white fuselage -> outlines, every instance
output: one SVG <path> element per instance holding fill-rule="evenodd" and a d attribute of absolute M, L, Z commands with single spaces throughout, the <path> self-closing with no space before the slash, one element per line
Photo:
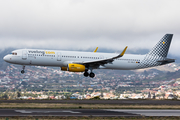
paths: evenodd
<path fill-rule="evenodd" d="M 118 55 L 119 54 L 113 53 L 101 53 L 95 52 L 97 53 L 91 52 L 86 52 L 66 51 L 50 50 L 46 50 L 26 49 L 20 49 L 18 50 L 12 51 L 12 53 L 5 56 L 3 59 L 7 62 L 15 64 L 24 65 L 44 66 L 66 67 L 70 63 L 80 62 L 89 61 L 96 61 L 111 58 Z M 145 55 L 138 55 L 124 54 L 124 56 L 116 59 L 111 63 L 106 64 L 95 69 L 114 69 L 125 70 L 138 69 L 138 66 L 141 62 L 144 59 Z"/>
<path fill-rule="evenodd" d="M 152 67 L 166 64 L 174 62 L 176 60 L 167 58 L 167 56 L 169 48 L 172 38 L 173 34 L 166 34 L 153 48 L 150 52 L 145 55 L 139 55 L 125 54 L 127 47 L 127 45 L 124 49 L 120 54 L 112 53 L 97 53 L 97 47 L 94 52 L 83 52 L 69 51 L 47 50 L 25 49 L 21 49 L 13 51 L 12 52 L 12 53 L 7 55 L 2 59 L 7 62 L 15 64 L 23 65 L 23 68 L 21 72 L 22 74 L 26 72 L 24 70 L 26 65 L 43 66 L 50 66 L 61 67 L 61 70 L 65 71 L 76 72 L 84 72 L 84 76 L 93 78 L 95 75 L 92 70 L 95 69 L 110 69 L 129 70 L 138 69 Z M 90 73 L 88 72 L 90 69 Z"/>

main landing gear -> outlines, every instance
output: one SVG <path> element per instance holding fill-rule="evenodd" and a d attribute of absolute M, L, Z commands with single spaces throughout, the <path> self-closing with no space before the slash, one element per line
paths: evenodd
<path fill-rule="evenodd" d="M 86 70 L 84 73 L 85 78 L 86 77 L 90 76 L 89 75 L 89 74 Z"/>
<path fill-rule="evenodd" d="M 88 75 L 92 78 L 94 78 L 95 74 L 92 72 Z"/>
<path fill-rule="evenodd" d="M 25 66 L 24 65 L 22 69 L 24 69 L 20 72 L 23 74 L 25 73 L 24 68 L 25 70 Z"/>
<path fill-rule="evenodd" d="M 89 77 L 88 76 L 92 78 L 94 78 L 95 74 L 91 71 L 89 75 L 88 71 L 85 71 L 84 74 L 85 77 Z"/>

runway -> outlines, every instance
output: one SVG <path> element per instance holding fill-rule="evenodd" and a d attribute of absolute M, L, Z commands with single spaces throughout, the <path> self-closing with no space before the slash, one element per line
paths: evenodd
<path fill-rule="evenodd" d="M 0 100 L 0 103 L 60 103 L 64 104 L 62 103 L 69 104 L 67 103 L 78 104 L 111 104 L 128 105 L 135 105 L 133 104 L 140 105 L 180 105 L 180 100 Z"/>
<path fill-rule="evenodd" d="M 4 117 L 25 116 L 61 116 L 65 117 L 72 116 L 77 116 L 81 117 L 83 116 L 87 116 L 98 117 L 96 116 L 103 117 L 132 117 L 151 116 L 161 116 L 159 117 L 168 116 L 180 116 L 180 110 L 148 110 L 142 109 L 137 110 L 133 109 L 134 110 L 128 109 L 0 109 L 0 117 Z"/>

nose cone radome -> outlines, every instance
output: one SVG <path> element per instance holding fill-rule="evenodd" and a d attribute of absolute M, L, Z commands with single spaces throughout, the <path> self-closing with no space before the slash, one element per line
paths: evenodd
<path fill-rule="evenodd" d="M 7 62 L 9 62 L 9 58 L 7 54 L 6 56 L 4 56 L 3 60 Z"/>
<path fill-rule="evenodd" d="M 7 56 L 4 56 L 3 59 L 5 61 L 7 61 Z"/>
<path fill-rule="evenodd" d="M 13 57 L 11 55 L 7 55 L 5 56 L 4 56 L 3 60 L 9 63 L 16 64 L 15 58 L 14 60 Z"/>

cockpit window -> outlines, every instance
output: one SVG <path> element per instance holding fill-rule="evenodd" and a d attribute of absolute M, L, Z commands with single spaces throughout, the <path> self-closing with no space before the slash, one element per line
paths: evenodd
<path fill-rule="evenodd" d="M 17 55 L 17 53 L 15 52 L 13 52 L 12 55 Z"/>

